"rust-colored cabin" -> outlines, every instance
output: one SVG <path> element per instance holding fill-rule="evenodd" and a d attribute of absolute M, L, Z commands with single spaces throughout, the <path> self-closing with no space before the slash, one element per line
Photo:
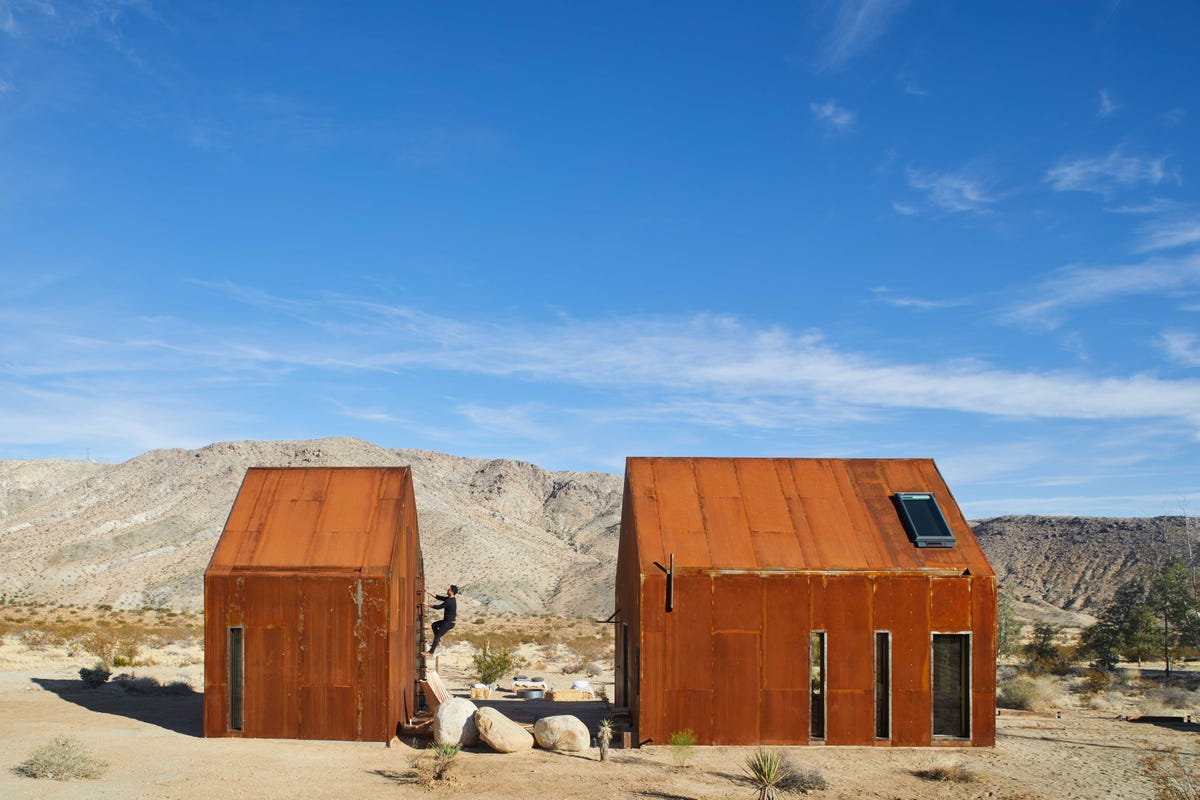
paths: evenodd
<path fill-rule="evenodd" d="M 628 458 L 616 582 L 616 701 L 629 708 L 638 743 L 665 744 L 672 733 L 690 727 L 701 744 L 809 744 L 887 746 L 992 746 L 995 738 L 996 576 L 932 460 L 904 459 Z"/>
<path fill-rule="evenodd" d="M 256 468 L 248 469 L 205 576 L 205 664 L 204 731 L 206 736 L 386 741 L 414 714 L 421 600 L 424 591 L 412 478 L 408 467 L 392 468 Z"/>

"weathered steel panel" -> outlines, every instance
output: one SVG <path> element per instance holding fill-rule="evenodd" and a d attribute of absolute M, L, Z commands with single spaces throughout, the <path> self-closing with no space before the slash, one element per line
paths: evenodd
<path fill-rule="evenodd" d="M 971 623 L 971 579 L 966 577 L 940 578 L 936 577 L 932 579 L 931 596 L 931 626 L 933 630 L 949 632 L 969 630 Z"/>
<path fill-rule="evenodd" d="M 809 739 L 810 697 L 807 689 L 764 689 L 760 692 L 758 704 L 761 710 L 760 733 L 759 741 L 763 744 L 773 744 L 786 745 L 807 744 Z M 797 675 L 804 677 L 802 669 Z"/>
<path fill-rule="evenodd" d="M 982 577 L 971 580 L 972 620 L 972 743 L 977 746 L 992 746 L 995 742 L 995 715 L 996 673 L 995 668 L 997 644 L 997 586 L 995 577 Z"/>
<path fill-rule="evenodd" d="M 841 690 L 870 691 L 873 686 L 873 667 L 874 637 L 871 616 L 871 584 L 868 577 L 859 575 L 838 575 L 829 577 L 825 588 L 828 674 L 828 685 L 831 692 Z"/>
<path fill-rule="evenodd" d="M 668 687 L 683 690 L 711 690 L 714 682 L 714 670 L 712 637 L 713 623 L 713 580 L 708 574 L 676 576 L 674 590 L 674 611 L 665 615 L 666 650 L 664 668 L 669 676 Z"/>
<path fill-rule="evenodd" d="M 707 533 L 708 562 L 699 566 L 721 569 L 739 569 L 751 565 L 757 566 L 754 547 L 750 539 L 741 499 L 736 497 L 711 497 L 700 499 L 701 507 Z"/>
<path fill-rule="evenodd" d="M 756 632 L 714 632 L 714 664 L 717 681 L 713 693 L 713 729 L 712 744 L 739 744 L 759 741 L 759 717 L 760 655 L 761 635 Z"/>
<path fill-rule="evenodd" d="M 780 690 L 807 689 L 807 654 L 809 631 L 809 578 L 805 575 L 774 575 L 763 578 L 763 643 L 764 651 L 763 688 L 767 690 Z M 805 704 L 802 729 L 807 731 L 808 709 Z"/>
<path fill-rule="evenodd" d="M 696 483 L 700 496 L 709 498 L 722 497 L 731 498 L 744 496 L 744 490 L 739 484 L 738 473 L 733 459 L 724 459 L 709 458 L 693 460 Z"/>
<path fill-rule="evenodd" d="M 653 463 L 659 524 L 661 531 L 664 554 L 669 557 L 673 552 L 677 566 L 692 567 L 705 567 L 712 563 L 709 551 L 696 483 L 690 459 L 656 459 Z"/>
<path fill-rule="evenodd" d="M 655 739 L 655 744 L 666 744 L 673 732 L 689 729 L 695 734 L 698 743 L 706 745 L 713 742 L 714 691 L 710 688 L 704 690 L 667 688 L 665 692 L 664 703 L 664 737 Z"/>
<path fill-rule="evenodd" d="M 762 597 L 762 578 L 756 574 L 723 574 L 715 577 L 713 581 L 713 631 L 761 631 L 763 622 Z"/>
<path fill-rule="evenodd" d="M 870 745 L 874 743 L 873 708 L 873 693 L 868 690 L 831 689 L 827 692 L 826 726 L 826 743 L 830 745 Z M 829 670 L 833 679 L 833 667 Z"/>
<path fill-rule="evenodd" d="M 892 602 L 892 740 L 895 745 L 912 746 L 927 745 L 931 742 L 930 643 L 929 608 L 930 592 L 928 579 L 921 577 L 899 576 L 878 577 L 877 582 L 887 581 Z"/>
<path fill-rule="evenodd" d="M 739 459 L 734 462 L 741 487 L 747 521 L 752 531 L 788 531 L 792 529 L 792 522 L 778 472 L 778 462 L 772 459 Z"/>

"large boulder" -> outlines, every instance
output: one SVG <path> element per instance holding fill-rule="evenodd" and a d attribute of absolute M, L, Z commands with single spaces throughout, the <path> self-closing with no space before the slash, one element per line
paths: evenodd
<path fill-rule="evenodd" d="M 590 734 L 585 724 L 573 715 L 557 715 L 538 719 L 533 727 L 533 734 L 539 746 L 547 750 L 568 751 L 579 751 L 587 749 L 590 745 Z"/>
<path fill-rule="evenodd" d="M 479 736 L 474 717 L 478 707 L 468 699 L 454 697 L 449 699 L 438 706 L 433 718 L 433 736 L 436 744 L 456 744 L 462 746 L 471 746 L 478 743 Z"/>
<path fill-rule="evenodd" d="M 521 725 L 511 720 L 492 707 L 482 707 L 475 712 L 474 721 L 480 739 L 495 751 L 503 753 L 509 753 L 532 749 L 535 738 Z"/>

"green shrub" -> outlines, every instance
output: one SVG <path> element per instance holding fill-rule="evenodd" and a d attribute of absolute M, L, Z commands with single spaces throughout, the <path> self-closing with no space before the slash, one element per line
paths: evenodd
<path fill-rule="evenodd" d="M 435 743 L 431 748 L 433 755 L 433 774 L 432 776 L 434 780 L 443 780 L 447 772 L 461 749 L 459 745 L 455 744 L 449 744 Z"/>
<path fill-rule="evenodd" d="M 473 656 L 474 677 L 477 682 L 488 684 L 496 683 L 499 678 L 514 671 L 524 665 L 524 660 L 511 649 L 493 649 L 490 643 L 485 641 L 482 647 Z"/>
<path fill-rule="evenodd" d="M 682 729 L 671 734 L 668 740 L 673 760 L 677 766 L 684 767 L 691 755 L 697 740 L 695 733 L 690 729 Z"/>
<path fill-rule="evenodd" d="M 99 777 L 107 766 L 105 762 L 93 758 L 79 741 L 68 737 L 59 736 L 54 738 L 50 743 L 31 754 L 26 760 L 15 767 L 13 771 L 22 776 L 38 779 L 71 780 L 76 779 L 90 779 Z"/>
<path fill-rule="evenodd" d="M 1112 682 L 1111 673 L 1103 670 L 1095 669 L 1090 669 L 1085 672 L 1081 678 L 1079 690 L 1081 695 L 1086 698 L 1094 697 L 1108 691 Z"/>

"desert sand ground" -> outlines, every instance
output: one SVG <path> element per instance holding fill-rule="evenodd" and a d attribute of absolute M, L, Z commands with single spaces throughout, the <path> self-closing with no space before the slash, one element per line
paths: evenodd
<path fill-rule="evenodd" d="M 668 747 L 612 751 L 607 762 L 599 762 L 597 751 L 563 755 L 538 750 L 505 756 L 481 748 L 459 754 L 446 780 L 424 789 L 416 782 L 412 765 L 424 752 L 404 742 L 389 748 L 377 743 L 360 743 L 200 738 L 202 658 L 196 643 L 174 643 L 143 651 L 141 658 L 155 664 L 133 668 L 133 673 L 163 682 L 186 680 L 198 690 L 182 696 L 131 695 L 111 684 L 95 690 L 83 689 L 76 671 L 91 660 L 60 645 L 32 650 L 11 634 L 0 645 L 0 798 L 127 799 L 144 797 L 216 800 L 223 798 L 457 797 L 522 798 L 754 798 L 754 788 L 743 779 L 742 765 L 751 748 L 696 748 L 685 767 L 675 767 Z M 1151 798 L 1154 790 L 1139 765 L 1144 755 L 1178 750 L 1193 767 L 1200 752 L 1199 728 L 1122 721 L 1117 712 L 1067 708 L 1061 715 L 1004 712 L 998 721 L 998 746 L 984 749 L 940 749 L 799 747 L 781 749 L 803 768 L 820 770 L 830 787 L 809 796 L 836 798 Z M 11 770 L 30 753 L 60 735 L 75 737 L 109 766 L 100 779 L 65 782 L 24 778 Z M 452 691 L 463 694 L 469 681 L 470 644 L 448 641 L 439 668 Z M 563 663 L 526 644 L 524 652 L 552 685 L 566 685 L 582 676 L 563 672 Z M 971 783 L 933 782 L 915 774 L 932 766 L 961 764 L 978 777 Z M 611 673 L 591 677 L 594 686 L 611 680 Z"/>

